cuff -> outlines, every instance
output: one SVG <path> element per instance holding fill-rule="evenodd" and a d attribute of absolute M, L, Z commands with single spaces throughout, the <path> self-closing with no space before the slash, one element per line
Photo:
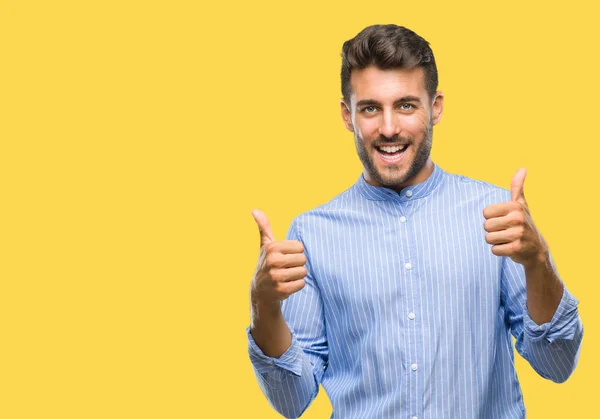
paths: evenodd
<path fill-rule="evenodd" d="M 557 339 L 572 340 L 574 337 L 578 320 L 578 313 L 577 306 L 579 302 L 564 286 L 563 294 L 559 304 L 550 322 L 539 325 L 531 319 L 526 304 L 525 305 L 523 314 L 524 332 L 530 337 L 532 341 L 538 341 L 542 339 L 546 339 L 550 343 Z"/>
<path fill-rule="evenodd" d="M 302 375 L 302 359 L 303 351 L 295 337 L 295 333 L 292 328 L 288 325 L 292 338 L 292 342 L 289 348 L 278 358 L 270 357 L 264 354 L 260 348 L 256 344 L 250 332 L 250 326 L 246 330 L 248 342 L 248 352 L 252 363 L 256 370 L 261 374 L 271 372 L 280 368 L 288 371 L 299 377 Z"/>

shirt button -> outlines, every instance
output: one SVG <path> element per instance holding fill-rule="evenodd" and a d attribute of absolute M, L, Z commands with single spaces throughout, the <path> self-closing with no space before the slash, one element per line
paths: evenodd
<path fill-rule="evenodd" d="M 412 371 L 417 371 L 418 367 L 417 364 L 412 364 L 411 367 Z"/>
<path fill-rule="evenodd" d="M 414 416 L 410 419 L 418 419 L 418 417 L 416 416 Z"/>
<path fill-rule="evenodd" d="M 412 269 L 412 264 L 410 263 L 406 263 L 405 266 L 405 268 L 409 270 Z"/>
<path fill-rule="evenodd" d="M 411 320 L 414 320 L 415 318 L 415 313 L 412 312 L 408 314 L 408 318 Z"/>
<path fill-rule="evenodd" d="M 407 220 L 405 216 L 401 216 L 400 218 L 400 222 L 403 223 L 407 221 L 405 220 Z"/>
<path fill-rule="evenodd" d="M 405 195 L 408 197 L 411 197 L 413 193 L 411 190 L 407 190 Z"/>

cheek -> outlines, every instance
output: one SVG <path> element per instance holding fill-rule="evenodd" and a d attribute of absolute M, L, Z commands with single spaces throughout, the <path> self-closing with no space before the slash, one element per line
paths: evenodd
<path fill-rule="evenodd" d="M 409 133 L 413 137 L 420 137 L 427 128 L 428 126 L 427 122 L 427 118 L 420 116 L 415 116 L 411 118 L 407 118 L 404 123 L 403 130 Z"/>
<path fill-rule="evenodd" d="M 379 136 L 378 131 L 378 126 L 375 118 L 372 119 L 357 121 L 354 127 L 355 131 L 358 135 L 364 141 L 369 141 Z"/>

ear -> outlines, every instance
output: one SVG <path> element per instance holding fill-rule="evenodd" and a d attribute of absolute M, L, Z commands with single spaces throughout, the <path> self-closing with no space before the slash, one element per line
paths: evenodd
<path fill-rule="evenodd" d="M 435 125 L 439 123 L 441 119 L 443 113 L 444 103 L 444 96 L 443 92 L 438 90 L 436 93 L 432 106 L 432 124 Z"/>
<path fill-rule="evenodd" d="M 351 112 L 349 108 L 346 104 L 342 98 L 340 101 L 341 109 L 341 113 L 345 127 L 351 132 L 354 132 L 354 128 L 352 122 L 352 117 Z"/>

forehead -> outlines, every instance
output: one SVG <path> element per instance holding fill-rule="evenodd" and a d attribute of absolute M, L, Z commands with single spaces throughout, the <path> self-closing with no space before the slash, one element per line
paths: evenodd
<path fill-rule="evenodd" d="M 354 102 L 365 99 L 371 99 L 383 102 L 389 101 L 393 101 L 401 97 L 410 95 L 425 98 L 427 94 L 424 85 L 424 73 L 423 69 L 419 67 L 411 69 L 390 69 L 382 70 L 373 66 L 358 70 L 353 70 L 351 74 L 352 100 Z"/>

